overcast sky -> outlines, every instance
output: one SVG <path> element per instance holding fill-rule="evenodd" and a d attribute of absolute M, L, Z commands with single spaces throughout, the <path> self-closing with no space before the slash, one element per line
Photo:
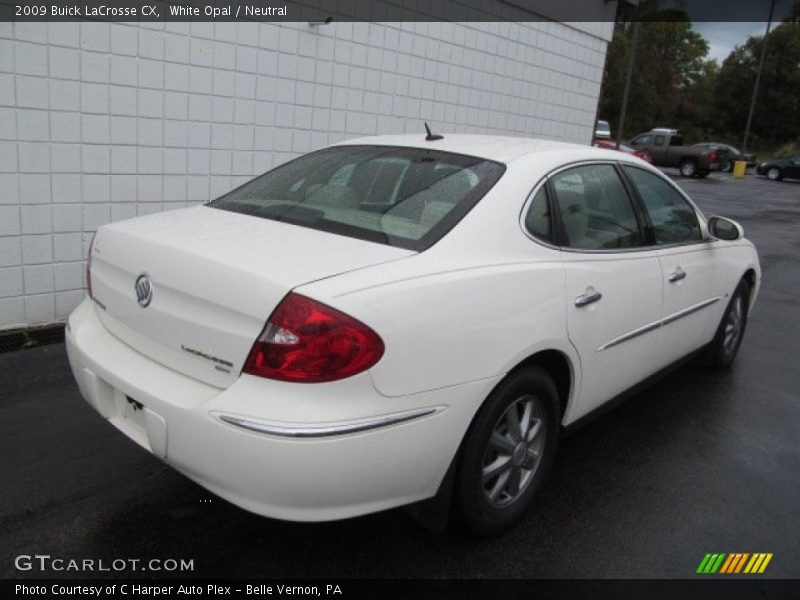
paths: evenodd
<path fill-rule="evenodd" d="M 695 22 L 692 27 L 707 40 L 710 46 L 709 57 L 716 59 L 720 65 L 737 44 L 744 44 L 750 35 L 764 35 L 766 27 L 766 22 Z M 773 28 L 777 24 L 773 23 Z"/>

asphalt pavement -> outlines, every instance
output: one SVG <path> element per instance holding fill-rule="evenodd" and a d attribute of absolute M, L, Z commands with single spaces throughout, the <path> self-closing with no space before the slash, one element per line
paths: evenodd
<path fill-rule="evenodd" d="M 18 555 L 43 554 L 66 558 L 173 558 L 194 559 L 195 577 L 372 577 L 691 578 L 706 552 L 767 552 L 775 554 L 763 577 L 800 577 L 800 322 L 797 303 L 800 284 L 800 182 L 769 182 L 750 175 L 742 181 L 718 173 L 701 180 L 684 180 L 677 180 L 707 214 L 718 214 L 738 220 L 759 249 L 763 270 L 763 286 L 735 366 L 729 372 L 714 372 L 690 363 L 564 440 L 551 476 L 526 519 L 508 534 L 494 539 L 474 539 L 456 530 L 434 535 L 400 510 L 329 524 L 292 524 L 254 516 L 213 496 L 135 445 L 103 420 L 82 400 L 68 368 L 63 343 L 0 355 L 0 487 L 0 577 L 82 576 L 71 572 L 18 571 L 13 564 Z"/>

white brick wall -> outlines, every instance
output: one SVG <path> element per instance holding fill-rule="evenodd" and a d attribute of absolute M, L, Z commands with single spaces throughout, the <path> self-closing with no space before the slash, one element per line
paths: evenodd
<path fill-rule="evenodd" d="M 83 257 L 93 230 L 107 222 L 205 201 L 298 154 L 355 136 L 420 131 L 427 120 L 436 131 L 529 135 L 583 142 L 590 140 L 611 23 L 565 24 L 550 22 L 516 23 L 339 23 L 313 28 L 304 23 L 202 23 L 135 24 L 83 23 L 0 23 L 0 329 L 64 320 L 83 296 Z"/>

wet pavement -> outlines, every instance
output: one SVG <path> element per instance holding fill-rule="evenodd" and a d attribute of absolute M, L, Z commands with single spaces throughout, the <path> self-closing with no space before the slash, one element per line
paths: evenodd
<path fill-rule="evenodd" d="M 455 530 L 439 535 L 427 531 L 399 510 L 331 524 L 291 524 L 257 517 L 218 499 L 145 452 L 102 420 L 82 399 L 70 373 L 62 344 L 0 355 L 0 458 L 0 508 L 0 577 L 54 575 L 14 569 L 14 558 L 21 554 L 45 554 L 66 558 L 194 558 L 194 575 L 246 577 L 691 577 L 706 552 L 774 552 L 765 577 L 800 577 L 800 323 L 797 310 L 800 268 L 800 182 L 770 182 L 750 176 L 741 181 L 715 173 L 704 180 L 677 180 L 707 214 L 719 214 L 738 220 L 759 249 L 764 273 L 763 286 L 736 364 L 730 372 L 712 372 L 696 364 L 687 365 L 564 440 L 550 479 L 522 524 L 497 539 L 473 539 Z"/>

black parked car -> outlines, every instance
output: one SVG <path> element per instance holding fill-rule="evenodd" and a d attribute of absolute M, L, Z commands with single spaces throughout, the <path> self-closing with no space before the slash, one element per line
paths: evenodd
<path fill-rule="evenodd" d="M 754 167 L 757 163 L 756 156 L 751 153 L 743 153 L 737 148 L 727 144 L 715 142 L 704 142 L 693 144 L 697 147 L 709 150 L 717 150 L 724 156 L 721 170 L 728 172 L 733 171 L 733 163 L 737 161 L 745 161 L 748 167 Z"/>
<path fill-rule="evenodd" d="M 796 156 L 788 159 L 776 159 L 763 162 L 756 167 L 756 173 L 759 175 L 764 175 L 771 180 L 780 180 L 785 177 L 790 178 L 800 179 L 800 156 Z"/>

